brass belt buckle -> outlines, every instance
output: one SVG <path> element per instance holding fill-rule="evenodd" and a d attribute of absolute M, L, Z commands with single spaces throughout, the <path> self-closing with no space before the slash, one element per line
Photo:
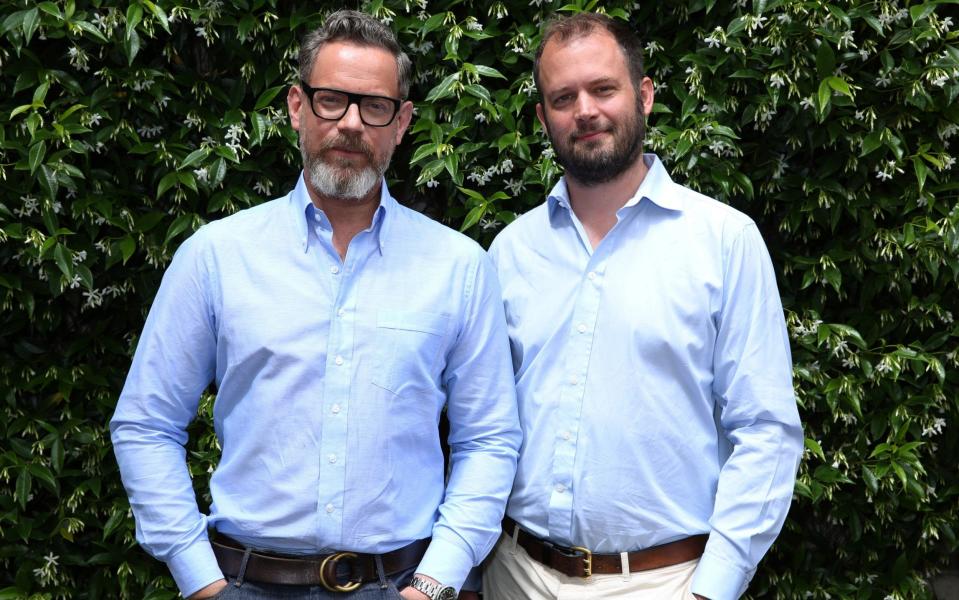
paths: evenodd
<path fill-rule="evenodd" d="M 356 554 L 349 552 L 339 552 L 325 557 L 320 566 L 319 573 L 320 582 L 323 587 L 332 592 L 348 592 L 353 591 L 360 587 L 362 583 L 361 581 L 349 581 L 344 584 L 339 584 L 336 579 L 336 567 L 339 561 L 346 558 L 357 558 Z"/>
<path fill-rule="evenodd" d="M 589 578 L 592 574 L 592 552 L 588 549 L 584 547 L 576 546 L 572 546 L 571 549 L 581 552 L 584 556 L 584 575 L 580 576 L 583 578 Z"/>

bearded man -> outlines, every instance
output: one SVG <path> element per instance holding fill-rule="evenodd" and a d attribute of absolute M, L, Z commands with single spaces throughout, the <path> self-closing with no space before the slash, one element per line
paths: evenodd
<path fill-rule="evenodd" d="M 619 598 L 665 600 L 696 598 L 738 599 L 781 528 L 789 506 L 803 441 L 792 385 L 790 350 L 773 267 L 755 223 L 735 209 L 674 183 L 656 154 L 642 154 L 645 120 L 653 106 L 653 84 L 643 73 L 640 39 L 626 25 L 600 15 L 582 13 L 548 24 L 534 63 L 534 76 L 542 97 L 536 112 L 566 173 L 542 204 L 502 230 L 490 248 L 503 288 L 524 441 L 501 540 L 486 567 L 483 586 L 488 600 Z"/>
<path fill-rule="evenodd" d="M 288 195 L 201 227 L 176 253 L 154 301 L 111 425 L 113 443 L 136 521 L 138 541 L 154 556 L 167 563 L 182 594 L 190 599 L 341 598 L 453 599 L 471 567 L 479 563 L 495 543 L 514 472 L 520 438 L 501 295 L 492 265 L 479 245 L 396 202 L 382 177 L 412 117 L 412 104 L 407 100 L 412 66 L 391 32 L 372 16 L 341 10 L 303 40 L 299 55 L 299 81 L 287 94 L 292 127 L 298 131 L 305 172 Z M 212 502 L 208 516 L 199 512 L 185 459 L 186 426 L 196 415 L 200 395 L 212 381 L 217 389 L 212 416 L 223 454 L 209 484 Z M 444 406 L 449 420 L 450 467 L 446 474 L 437 424 Z"/>

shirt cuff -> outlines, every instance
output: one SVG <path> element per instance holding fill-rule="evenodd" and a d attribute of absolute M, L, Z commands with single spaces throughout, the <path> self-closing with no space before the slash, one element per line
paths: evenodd
<path fill-rule="evenodd" d="M 736 600 L 744 593 L 753 573 L 745 573 L 737 567 L 718 557 L 706 553 L 701 558 L 693 576 L 690 592 L 712 600 Z"/>
<path fill-rule="evenodd" d="M 204 537 L 171 558 L 167 563 L 169 569 L 183 597 L 187 598 L 192 594 L 206 586 L 225 577 L 220 569 L 209 540 Z"/>
<path fill-rule="evenodd" d="M 431 577 L 445 586 L 451 586 L 458 591 L 462 588 L 463 584 L 473 565 L 472 554 L 460 544 L 437 536 L 438 531 L 434 529 L 434 536 L 416 572 Z"/>

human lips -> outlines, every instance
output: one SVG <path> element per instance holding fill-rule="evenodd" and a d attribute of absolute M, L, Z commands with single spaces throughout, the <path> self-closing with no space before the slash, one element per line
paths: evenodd
<path fill-rule="evenodd" d="M 608 130 L 604 129 L 596 130 L 581 132 L 575 132 L 572 136 L 573 142 L 584 142 L 595 141 L 605 134 L 610 133 Z"/>

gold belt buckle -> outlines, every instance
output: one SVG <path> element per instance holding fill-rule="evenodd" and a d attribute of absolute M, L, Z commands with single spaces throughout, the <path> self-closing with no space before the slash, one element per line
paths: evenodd
<path fill-rule="evenodd" d="M 353 591 L 360 587 L 362 583 L 361 581 L 349 581 L 344 584 L 339 584 L 336 580 L 336 567 L 339 561 L 346 558 L 356 558 L 357 554 L 350 552 L 339 552 L 328 556 L 322 561 L 319 571 L 320 582 L 323 587 L 332 592 L 348 592 Z M 332 584 L 327 579 L 328 574 Z"/>
<path fill-rule="evenodd" d="M 583 578 L 589 578 L 592 574 L 592 552 L 588 549 L 584 547 L 578 546 L 572 546 L 571 549 L 581 552 L 584 556 L 584 575 L 580 576 Z"/>

